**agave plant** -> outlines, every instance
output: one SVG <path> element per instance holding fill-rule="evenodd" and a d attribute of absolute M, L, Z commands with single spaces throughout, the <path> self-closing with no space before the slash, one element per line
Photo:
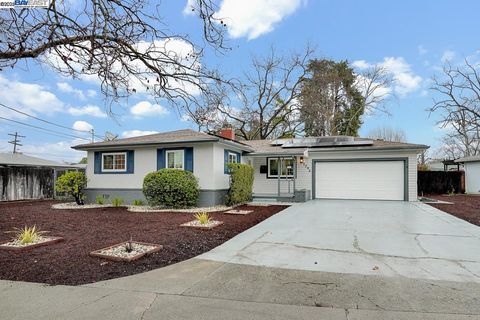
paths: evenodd
<path fill-rule="evenodd" d="M 31 227 L 26 226 L 22 229 L 16 227 L 14 231 L 12 231 L 15 235 L 13 239 L 20 242 L 22 244 L 29 244 L 34 242 L 41 238 L 43 234 L 47 233 L 47 231 L 40 231 L 35 225 Z"/>
<path fill-rule="evenodd" d="M 208 224 L 211 220 L 211 218 L 207 212 L 199 212 L 195 214 L 194 213 L 194 217 L 201 225 L 205 225 Z"/>

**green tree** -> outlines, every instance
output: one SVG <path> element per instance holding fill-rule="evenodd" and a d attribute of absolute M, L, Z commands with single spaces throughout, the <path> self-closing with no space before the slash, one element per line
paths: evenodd
<path fill-rule="evenodd" d="M 83 157 L 78 163 L 79 164 L 87 164 L 88 160 L 87 161 L 87 157 Z"/>
<path fill-rule="evenodd" d="M 72 196 L 75 200 L 78 205 L 84 205 L 84 190 L 87 185 L 87 180 L 86 176 L 83 172 L 77 171 L 72 171 L 66 173 L 59 177 L 57 179 L 55 187 L 57 192 L 64 192 Z"/>
<path fill-rule="evenodd" d="M 314 59 L 309 62 L 307 69 L 307 76 L 303 79 L 300 97 L 301 106 L 300 109 L 300 119 L 304 125 L 306 136 L 347 135 L 357 136 L 360 127 L 362 123 L 361 118 L 365 110 L 365 98 L 357 87 L 357 76 L 347 61 L 336 62 L 331 60 L 323 59 L 322 60 Z"/>

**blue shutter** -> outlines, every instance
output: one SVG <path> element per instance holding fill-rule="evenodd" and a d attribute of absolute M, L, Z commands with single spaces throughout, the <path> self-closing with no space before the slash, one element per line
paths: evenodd
<path fill-rule="evenodd" d="M 134 151 L 132 150 L 128 151 L 127 152 L 127 168 L 126 173 L 134 173 Z"/>
<path fill-rule="evenodd" d="M 241 163 L 241 153 L 237 152 L 236 151 L 237 157 L 237 163 Z"/>
<path fill-rule="evenodd" d="M 228 166 L 227 167 L 228 161 L 228 150 L 224 150 L 224 173 L 227 174 L 229 173 Z"/>
<path fill-rule="evenodd" d="M 94 174 L 100 174 L 102 170 L 101 165 L 101 153 L 99 152 L 94 152 Z"/>
<path fill-rule="evenodd" d="M 183 168 L 187 171 L 193 172 L 194 165 L 193 148 L 194 147 L 188 147 L 184 148 L 184 158 L 185 168 Z"/>
<path fill-rule="evenodd" d="M 165 156 L 165 150 L 163 149 L 157 149 L 157 170 L 158 170 L 162 169 L 166 167 Z"/>

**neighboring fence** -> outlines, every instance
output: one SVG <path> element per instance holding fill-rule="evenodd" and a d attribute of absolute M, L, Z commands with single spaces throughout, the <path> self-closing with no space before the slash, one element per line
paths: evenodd
<path fill-rule="evenodd" d="M 418 186 L 418 195 L 431 194 L 446 194 L 451 192 L 458 193 L 465 193 L 465 171 L 418 171 L 418 178 L 417 182 Z"/>
<path fill-rule="evenodd" d="M 29 199 L 53 198 L 54 194 L 54 170 L 50 168 L 11 167 L 0 167 L 0 201 L 22 200 Z"/>

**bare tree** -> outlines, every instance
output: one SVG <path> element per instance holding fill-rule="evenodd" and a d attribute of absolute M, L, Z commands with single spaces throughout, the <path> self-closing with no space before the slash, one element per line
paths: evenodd
<path fill-rule="evenodd" d="M 293 53 L 289 56 L 280 56 L 276 54 L 275 49 L 271 48 L 269 56 L 265 58 L 253 57 L 252 62 L 252 71 L 244 74 L 232 92 L 224 87 L 216 87 L 220 89 L 204 106 L 189 113 L 189 115 L 196 123 L 210 131 L 215 131 L 224 126 L 230 126 L 236 129 L 237 135 L 242 139 L 248 140 L 272 138 L 290 136 L 294 136 L 301 131 L 301 124 L 299 120 L 299 105 L 300 85 L 306 72 L 306 65 L 314 50 L 307 47 L 302 54 Z"/>
<path fill-rule="evenodd" d="M 209 93 L 209 83 L 222 80 L 216 72 L 209 70 L 200 62 L 204 47 L 195 45 L 188 36 L 174 33 L 161 19 L 161 4 L 152 3 L 147 0 L 85 0 L 77 6 L 65 1 L 51 0 L 48 8 L 40 9 L 0 10 L 0 68 L 15 67 L 20 62 L 34 61 L 47 64 L 61 74 L 77 78 L 94 78 L 100 81 L 102 93 L 112 101 L 126 97 L 136 92 L 151 92 L 155 97 L 167 99 L 179 105 L 196 103 L 199 95 Z M 217 49 L 224 49 L 223 33 L 225 24 L 214 16 L 215 8 L 213 0 L 194 0 L 191 10 L 203 21 L 203 39 Z"/>
<path fill-rule="evenodd" d="M 388 110 L 386 107 L 386 102 L 391 98 L 395 96 L 391 88 L 395 80 L 391 76 L 384 67 L 377 65 L 373 65 L 366 68 L 357 74 L 356 80 L 356 84 L 363 96 L 365 101 L 365 112 L 370 113 L 382 113 L 389 114 Z"/>
<path fill-rule="evenodd" d="M 372 139 L 379 139 L 387 141 L 396 142 L 406 142 L 406 134 L 404 130 L 400 129 L 396 129 L 389 127 L 380 127 L 370 130 L 366 137 L 368 137 Z"/>
<path fill-rule="evenodd" d="M 452 67 L 448 62 L 444 67 L 444 78 L 434 77 L 432 90 L 438 93 L 440 98 L 434 101 L 434 105 L 430 108 L 430 112 L 437 112 L 442 116 L 438 123 L 441 127 L 445 128 L 447 133 L 443 139 L 445 154 L 451 158 L 476 155 L 480 153 L 480 65 L 474 65 L 465 60 L 465 65 L 458 67 Z"/>

